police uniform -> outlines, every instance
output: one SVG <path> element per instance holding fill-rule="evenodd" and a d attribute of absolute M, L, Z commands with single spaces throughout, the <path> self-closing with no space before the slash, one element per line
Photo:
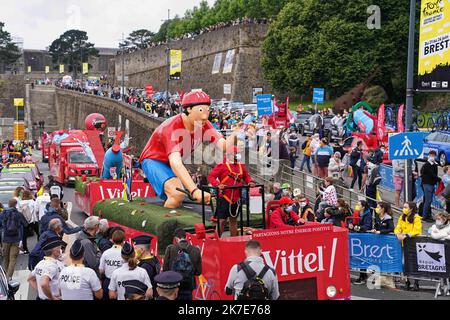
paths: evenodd
<path fill-rule="evenodd" d="M 145 284 L 139 281 L 135 280 L 127 280 L 129 281 L 124 281 L 122 284 L 125 289 L 125 296 L 126 300 L 130 300 L 130 298 L 128 298 L 132 295 L 136 295 L 140 297 L 139 298 L 145 299 L 145 295 L 148 288 Z"/>
<path fill-rule="evenodd" d="M 72 264 L 63 269 L 59 277 L 59 282 L 62 300 L 75 300 L 79 301 L 84 300 L 93 300 L 94 298 L 93 292 L 101 291 L 101 284 L 94 270 L 86 267 L 82 264 Z M 79 240 L 76 240 L 73 244 L 70 251 L 71 252 L 71 256 L 79 260 L 84 256 L 84 248 Z"/>
<path fill-rule="evenodd" d="M 234 293 L 235 300 L 243 288 L 245 283 L 248 279 L 243 269 L 237 264 L 232 267 L 230 271 L 229 277 L 224 291 L 228 294 Z M 278 282 L 275 270 L 272 267 L 268 272 L 266 272 L 262 279 L 265 285 L 268 290 L 270 299 L 273 300 L 277 300 L 279 297 L 279 291 Z M 248 257 L 245 261 L 256 274 L 259 275 L 265 266 L 265 263 L 261 257 Z"/>
<path fill-rule="evenodd" d="M 44 259 L 39 262 L 34 269 L 31 274 L 36 278 L 38 293 L 38 299 L 43 300 L 50 300 L 43 291 L 41 285 L 42 287 L 42 281 L 44 276 L 47 276 L 50 280 L 50 287 L 53 298 L 54 297 L 60 296 L 59 278 L 60 272 L 64 269 L 65 265 L 61 262 L 51 257 L 44 257 Z M 68 245 L 57 237 L 53 237 L 46 240 L 43 245 L 42 248 L 44 251 L 53 249 L 57 247 L 65 246 Z"/>
<path fill-rule="evenodd" d="M 123 282 L 129 280 L 137 280 L 142 282 L 147 285 L 148 288 L 152 288 L 152 283 L 151 285 L 150 279 L 147 273 L 143 268 L 137 267 L 133 270 L 130 270 L 128 263 L 124 262 L 121 267 L 115 270 L 112 274 L 110 283 L 108 287 L 109 290 L 117 292 L 117 300 L 125 300 L 124 293 L 125 295 L 125 289 L 123 286 Z M 128 256 L 133 253 L 134 249 L 129 243 L 125 243 L 122 249 L 121 253 Z"/>
<path fill-rule="evenodd" d="M 180 284 L 183 279 L 182 275 L 174 271 L 167 271 L 161 273 L 155 277 L 155 281 L 157 286 L 162 289 L 171 290 L 178 288 L 179 288 Z M 164 296 L 160 296 L 156 298 L 154 299 L 156 300 L 171 300 Z"/>
<path fill-rule="evenodd" d="M 123 262 L 123 259 L 121 254 L 122 246 L 114 245 L 113 247 L 105 251 L 101 256 L 99 269 L 104 271 L 104 277 L 102 283 L 102 287 L 104 291 L 104 300 L 108 300 L 109 296 L 108 295 L 108 289 L 113 272 L 122 266 Z"/>
<path fill-rule="evenodd" d="M 149 276 L 151 283 L 153 287 L 153 292 L 155 298 L 157 296 L 155 279 L 154 281 L 155 276 L 159 274 L 161 270 L 161 265 L 159 260 L 156 256 L 150 255 L 150 256 L 143 258 L 139 260 L 138 266 L 142 268 L 146 271 Z M 142 235 L 132 239 L 135 245 L 150 245 L 153 237 L 144 235 Z"/>

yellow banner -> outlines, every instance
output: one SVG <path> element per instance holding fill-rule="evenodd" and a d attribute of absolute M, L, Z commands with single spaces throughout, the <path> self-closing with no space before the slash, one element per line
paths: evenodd
<path fill-rule="evenodd" d="M 173 80 L 178 80 L 181 78 L 182 66 L 182 51 L 180 50 L 171 50 L 170 53 L 170 79 Z"/>
<path fill-rule="evenodd" d="M 83 71 L 82 69 L 83 74 L 88 74 L 89 66 L 89 64 L 87 63 L 83 63 Z"/>
<path fill-rule="evenodd" d="M 59 66 L 59 73 L 62 74 L 64 73 L 64 65 L 62 64 L 60 65 Z"/>
<path fill-rule="evenodd" d="M 32 67 L 30 66 L 28 66 L 27 71 L 29 73 L 33 72 L 32 71 Z"/>
<path fill-rule="evenodd" d="M 448 83 L 450 80 L 449 70 L 450 60 L 450 1 L 446 0 L 421 0 L 421 7 L 419 53 L 419 66 L 418 70 L 419 76 L 419 89 L 426 90 L 435 90 L 448 89 Z"/>
<path fill-rule="evenodd" d="M 47 75 L 50 71 L 50 67 L 49 66 L 45 66 L 45 72 Z"/>
<path fill-rule="evenodd" d="M 15 98 L 14 101 L 14 106 L 17 107 L 23 107 L 24 105 L 24 99 L 22 98 Z"/>

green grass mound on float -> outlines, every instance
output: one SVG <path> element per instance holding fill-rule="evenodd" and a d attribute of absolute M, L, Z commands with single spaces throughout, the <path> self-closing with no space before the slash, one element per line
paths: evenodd
<path fill-rule="evenodd" d="M 85 182 L 83 182 L 82 177 L 76 177 L 75 184 L 75 191 L 80 193 L 81 194 L 85 195 L 86 190 L 86 186 L 91 182 L 96 182 L 100 181 L 100 178 L 96 177 L 88 177 Z"/>
<path fill-rule="evenodd" d="M 176 210 L 177 214 L 171 214 L 172 209 L 168 209 L 161 206 L 147 203 L 144 199 L 137 198 L 132 202 L 127 202 L 120 199 L 111 199 L 98 202 L 94 205 L 93 214 L 109 220 L 109 221 L 143 232 L 158 236 L 158 254 L 163 255 L 167 246 L 173 243 L 173 235 L 176 229 L 182 228 L 188 231 L 194 231 L 195 225 L 202 223 L 201 215 L 196 212 L 181 208 Z M 251 226 L 262 225 L 262 214 L 255 215 L 251 214 L 250 218 Z M 206 228 L 214 228 L 215 225 L 206 220 Z M 246 215 L 244 210 L 244 221 Z"/>

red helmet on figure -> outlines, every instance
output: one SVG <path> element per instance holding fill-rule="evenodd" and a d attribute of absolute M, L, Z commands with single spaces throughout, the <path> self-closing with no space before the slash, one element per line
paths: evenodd
<path fill-rule="evenodd" d="M 196 107 L 194 106 L 201 105 L 211 105 L 211 98 L 205 92 L 201 91 L 193 91 L 183 96 L 182 103 L 183 108 Z"/>

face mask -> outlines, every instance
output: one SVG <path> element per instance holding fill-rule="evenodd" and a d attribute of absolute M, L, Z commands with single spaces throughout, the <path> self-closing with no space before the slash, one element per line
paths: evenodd
<path fill-rule="evenodd" d="M 240 162 L 242 159 L 242 155 L 241 154 L 237 154 L 235 158 L 237 162 Z"/>
<path fill-rule="evenodd" d="M 362 206 L 360 205 L 356 205 L 355 208 L 356 211 L 361 211 L 362 210 Z"/>
<path fill-rule="evenodd" d="M 376 213 L 379 214 L 381 213 L 381 208 L 377 207 L 375 210 Z"/>
<path fill-rule="evenodd" d="M 436 226 L 440 227 L 444 225 L 444 222 L 440 220 L 436 220 Z"/>
<path fill-rule="evenodd" d="M 286 208 L 285 211 L 287 213 L 289 213 L 293 211 L 293 207 L 291 206 L 290 206 Z"/>
<path fill-rule="evenodd" d="M 306 206 L 306 202 L 300 202 L 299 204 L 301 208 L 305 207 Z"/>
<path fill-rule="evenodd" d="M 429 160 L 430 163 L 434 163 L 435 162 L 435 158 L 434 157 L 430 157 Z"/>
<path fill-rule="evenodd" d="M 409 209 L 407 208 L 403 208 L 403 214 L 407 215 L 409 213 Z"/>

